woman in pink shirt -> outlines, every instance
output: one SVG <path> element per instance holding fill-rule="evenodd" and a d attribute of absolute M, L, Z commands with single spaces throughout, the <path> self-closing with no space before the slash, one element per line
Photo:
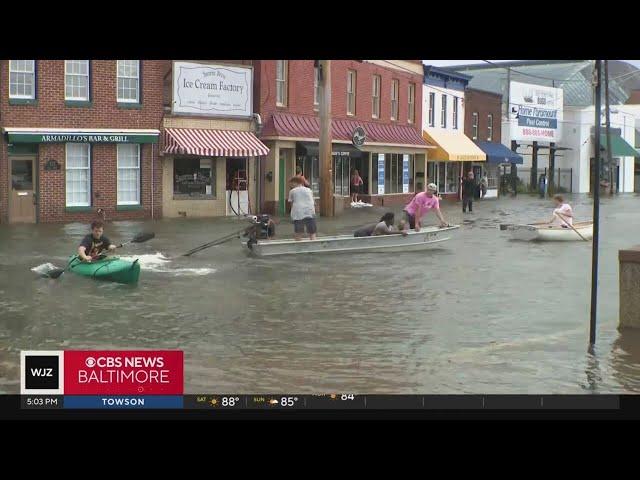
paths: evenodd
<path fill-rule="evenodd" d="M 420 232 L 422 216 L 432 209 L 433 209 L 440 222 L 440 227 L 448 226 L 439 208 L 439 200 L 436 194 L 437 190 L 437 186 L 431 182 L 427 187 L 426 191 L 416 194 L 410 202 L 404 208 L 406 219 L 409 227 L 415 229 L 416 232 Z"/>
<path fill-rule="evenodd" d="M 357 169 L 354 169 L 351 178 L 351 186 L 352 202 L 357 203 L 358 201 L 358 194 L 361 193 L 361 188 L 363 184 L 363 179 L 361 178 Z"/>

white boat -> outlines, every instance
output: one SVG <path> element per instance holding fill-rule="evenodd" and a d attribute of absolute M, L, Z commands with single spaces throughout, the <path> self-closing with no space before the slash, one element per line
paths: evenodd
<path fill-rule="evenodd" d="M 297 254 L 353 252 L 400 252 L 420 250 L 428 248 L 450 239 L 452 231 L 458 229 L 458 225 L 440 228 L 435 226 L 424 227 L 418 233 L 411 229 L 406 236 L 399 234 L 362 237 L 355 237 L 351 235 L 343 235 L 319 237 L 315 240 L 304 239 L 297 241 L 291 239 L 283 240 L 259 240 L 255 243 L 250 243 L 246 240 L 242 240 L 242 245 L 252 254 L 260 257 L 269 256 Z"/>
<path fill-rule="evenodd" d="M 561 226 L 545 224 L 537 224 L 507 225 L 506 230 L 510 231 L 513 239 L 527 241 L 584 241 L 580 235 L 587 240 L 593 239 L 593 221 L 574 223 L 574 227 L 580 234 L 579 236 L 574 230 L 569 227 L 566 228 Z"/>

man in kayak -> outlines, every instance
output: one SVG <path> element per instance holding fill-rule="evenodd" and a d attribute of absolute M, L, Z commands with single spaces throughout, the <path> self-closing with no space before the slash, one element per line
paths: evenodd
<path fill-rule="evenodd" d="M 404 208 L 406 220 L 410 228 L 415 229 L 416 232 L 420 232 L 422 216 L 433 209 L 440 222 L 440 227 L 448 226 L 439 208 L 439 200 L 436 194 L 437 190 L 437 186 L 433 183 L 428 184 L 425 192 L 421 192 L 415 195 L 411 201 Z"/>
<path fill-rule="evenodd" d="M 103 222 L 97 220 L 91 223 L 91 227 L 92 233 L 85 236 L 82 240 L 78 248 L 78 256 L 82 261 L 91 262 L 93 258 L 99 256 L 102 251 L 107 250 L 111 251 L 116 249 L 116 245 L 111 243 L 111 241 L 105 236 L 103 234 L 104 229 Z"/>
<path fill-rule="evenodd" d="M 573 216 L 572 207 L 567 203 L 565 201 L 563 196 L 559 194 L 555 194 L 553 198 L 556 207 L 553 212 L 553 218 L 548 222 L 552 225 L 561 226 L 564 228 L 571 228 L 568 226 L 573 224 Z"/>

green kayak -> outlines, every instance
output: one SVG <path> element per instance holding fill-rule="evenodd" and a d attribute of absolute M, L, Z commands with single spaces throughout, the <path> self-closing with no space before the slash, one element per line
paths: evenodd
<path fill-rule="evenodd" d="M 112 256 L 90 262 L 90 263 L 81 261 L 77 256 L 71 256 L 66 269 L 76 274 L 97 279 L 126 284 L 134 284 L 138 282 L 140 271 L 140 265 L 137 259 L 133 262 L 120 259 Z"/>

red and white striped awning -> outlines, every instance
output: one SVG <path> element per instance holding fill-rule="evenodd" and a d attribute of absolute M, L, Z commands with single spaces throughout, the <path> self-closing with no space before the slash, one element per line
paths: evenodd
<path fill-rule="evenodd" d="M 182 154 L 206 156 L 241 157 L 268 155 L 269 149 L 252 132 L 240 131 L 175 128 L 164 128 L 164 152 L 170 154 Z"/>

